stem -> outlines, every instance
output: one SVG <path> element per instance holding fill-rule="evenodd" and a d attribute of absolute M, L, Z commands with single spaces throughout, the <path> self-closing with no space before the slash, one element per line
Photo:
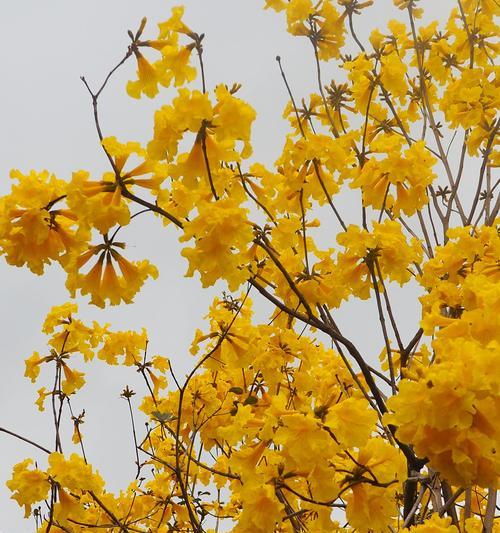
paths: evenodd
<path fill-rule="evenodd" d="M 141 469 L 140 460 L 138 450 L 138 445 L 134 419 L 131 404 L 130 397 L 127 396 L 125 399 L 127 400 L 131 422 L 133 437 L 137 468 L 136 478 L 134 479 L 138 479 Z"/>
<path fill-rule="evenodd" d="M 392 307 L 390 302 L 389 297 L 383 278 L 381 268 L 379 263 L 378 258 L 375 258 L 375 266 L 379 280 L 381 285 L 387 312 L 390 320 L 393 331 L 397 341 L 398 347 L 401 353 L 404 351 L 404 348 L 399 332 L 394 315 L 392 311 Z"/>
<path fill-rule="evenodd" d="M 94 121 L 98 136 L 101 143 L 101 146 L 107 157 L 114 172 L 121 189 L 122 196 L 131 200 L 163 216 L 168 219 L 178 227 L 183 228 L 182 222 L 175 217 L 158 206 L 140 198 L 130 192 L 122 182 L 120 173 L 112 157 L 102 144 L 104 138 L 100 124 L 98 108 L 98 99 L 99 97 L 113 73 L 131 56 L 127 54 L 109 73 L 98 91 L 94 93 L 83 75 L 81 79 L 88 91 L 91 97 L 93 110 Z"/>
<path fill-rule="evenodd" d="M 41 445 L 40 445 L 33 441 L 7 429 L 2 427 L 0 427 L 0 432 L 3 432 L 12 436 L 18 439 L 30 444 L 35 447 L 48 454 L 49 454 L 53 453 L 48 449 Z"/>
<path fill-rule="evenodd" d="M 485 516 L 483 529 L 484 533 L 491 533 L 493 530 L 494 521 L 495 517 L 495 512 L 497 496 L 497 491 L 493 488 L 489 488 L 488 491 L 487 503 Z"/>
<path fill-rule="evenodd" d="M 242 172 L 241 168 L 240 163 L 236 164 L 242 185 L 242 186 L 247 194 L 252 200 L 258 206 L 264 211 L 274 225 L 277 226 L 277 222 L 272 214 L 266 207 L 262 202 L 260 202 L 256 195 L 251 192 L 247 184 L 247 179 Z"/>
<path fill-rule="evenodd" d="M 276 60 L 279 66 L 280 71 L 288 93 L 291 100 L 301 134 L 306 139 L 306 135 L 302 125 L 296 104 L 292 92 L 281 64 L 281 60 L 280 55 L 276 56 Z"/>
<path fill-rule="evenodd" d="M 392 393 L 395 395 L 397 391 L 391 348 L 384 316 L 380 295 L 380 291 L 372 261 L 367 259 L 366 263 L 369 269 L 376 298 L 379 321 L 382 331 L 386 348 L 389 367 Z"/>
<path fill-rule="evenodd" d="M 484 175 L 486 170 L 489 156 L 498 130 L 500 125 L 500 119 L 496 121 L 496 122 L 488 139 L 487 145 L 483 154 L 482 162 L 480 172 L 478 183 L 476 191 L 471 210 L 467 219 L 465 225 L 469 225 L 473 219 L 474 213 L 478 203 L 481 191 L 482 184 L 484 179 Z"/>
<path fill-rule="evenodd" d="M 450 516 L 452 520 L 452 524 L 459 528 L 459 523 L 457 513 L 454 505 L 453 505 L 455 501 L 465 489 L 462 488 L 457 490 L 456 493 L 452 494 L 451 486 L 449 484 L 446 480 L 441 480 L 441 486 L 444 502 L 443 506 L 439 513 L 441 517 L 446 512 Z"/>
<path fill-rule="evenodd" d="M 344 231 L 346 231 L 347 227 L 340 214 L 334 205 L 330 195 L 323 180 L 321 176 L 319 165 L 316 158 L 312 160 L 315 171 L 316 176 L 324 192 L 328 202 L 334 213 L 336 217 Z"/>
<path fill-rule="evenodd" d="M 433 133 L 440 157 L 445 169 L 451 189 L 453 190 L 456 186 L 454 182 L 450 166 L 440 138 L 440 135 L 433 114 L 432 109 L 427 92 L 425 81 L 423 62 L 419 49 L 419 45 L 415 25 L 411 4 L 409 4 L 408 9 L 410 22 L 419 72 L 419 76 L 420 88 L 423 100 L 424 108 L 429 119 L 431 129 Z M 460 201 L 456 196 L 455 201 L 462 221 L 465 225 L 466 220 L 466 216 Z"/>
<path fill-rule="evenodd" d="M 403 516 L 404 518 L 403 529 L 414 524 L 415 515 L 425 493 L 426 489 L 424 486 L 421 486 L 419 493 L 417 497 L 415 497 L 416 493 L 416 489 L 418 484 L 417 480 L 408 480 L 404 483 L 404 509 Z"/>
<path fill-rule="evenodd" d="M 303 202 L 303 188 L 301 188 L 299 196 L 299 200 L 301 211 L 302 238 L 303 242 L 304 252 L 305 266 L 307 275 L 311 274 L 310 273 L 308 255 L 307 240 L 306 231 L 305 214 Z"/>
<path fill-rule="evenodd" d="M 317 45 L 314 39 L 310 39 L 313 46 L 315 58 L 317 79 L 318 86 L 322 99 L 328 119 L 330 123 L 335 137 L 339 137 L 339 134 L 332 117 L 330 112 L 324 91 L 321 76 L 321 70 L 318 52 Z"/>
<path fill-rule="evenodd" d="M 201 137 L 202 152 L 203 154 L 208 179 L 210 186 L 211 191 L 214 198 L 217 202 L 219 199 L 214 184 L 207 151 L 206 142 L 206 126 L 202 126 Z"/>
<path fill-rule="evenodd" d="M 203 57 L 203 49 L 201 45 L 201 43 L 197 43 L 196 48 L 199 61 L 201 74 L 202 82 L 202 92 L 206 94 L 206 84 L 204 66 Z"/>

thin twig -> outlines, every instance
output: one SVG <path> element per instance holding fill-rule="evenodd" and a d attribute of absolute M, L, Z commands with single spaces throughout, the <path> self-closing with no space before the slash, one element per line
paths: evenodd
<path fill-rule="evenodd" d="M 0 427 L 0 432 L 3 432 L 12 436 L 18 439 L 30 444 L 35 447 L 48 454 L 49 454 L 53 453 L 48 449 L 41 445 L 40 445 L 33 441 L 7 429 L 2 427 Z"/>

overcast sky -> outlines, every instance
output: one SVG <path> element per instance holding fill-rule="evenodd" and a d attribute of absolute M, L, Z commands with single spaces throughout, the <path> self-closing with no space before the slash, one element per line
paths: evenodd
<path fill-rule="evenodd" d="M 94 88 L 125 52 L 129 40 L 125 31 L 136 29 L 143 15 L 150 21 L 144 35 L 154 37 L 155 23 L 168 18 L 171 6 L 181 3 L 168 0 L 87 0 L 78 2 L 65 0 L 3 0 L 0 4 L 3 45 L 0 49 L 3 76 L 0 92 L 2 119 L 0 126 L 0 194 L 8 193 L 10 168 L 48 170 L 67 180 L 76 169 L 88 169 L 96 178 L 108 168 L 96 138 L 88 95 L 79 78 L 83 74 Z M 288 125 L 280 117 L 287 98 L 274 58 L 280 55 L 297 99 L 316 89 L 310 44 L 304 39 L 288 36 L 282 16 L 263 10 L 260 0 L 186 0 L 186 21 L 193 30 L 205 33 L 205 59 L 208 85 L 239 82 L 244 85 L 239 95 L 251 103 L 258 113 L 253 140 L 256 159 L 270 164 L 278 155 Z M 151 354 L 162 354 L 172 358 L 180 375 L 194 363 L 187 349 L 217 289 L 201 292 L 198 280 L 183 278 L 187 263 L 178 254 L 177 234 L 172 227 L 165 231 L 156 218 L 145 216 L 123 231 L 130 257 L 151 259 L 160 269 L 160 280 L 147 283 L 134 305 L 101 310 L 81 302 L 81 316 L 110 323 L 115 330 L 145 327 L 149 330 Z M 28 271 L 7 266 L 2 260 L 0 267 L 0 322 L 2 330 L 0 337 L 0 424 L 52 448 L 52 423 L 49 413 L 39 414 L 34 403 L 37 388 L 48 383 L 43 374 L 36 386 L 23 377 L 25 360 L 35 349 L 43 353 L 46 345 L 39 328 L 49 308 L 68 300 L 62 272 L 56 266 L 39 278 Z M 86 368 L 88 386 L 73 401 L 75 411 L 87 410 L 83 429 L 89 460 L 100 470 L 112 491 L 124 486 L 133 476 L 133 451 L 125 402 L 118 397 L 126 383 L 143 395 L 143 388 L 133 368 L 120 370 L 97 363 Z M 134 61 L 116 74 L 100 101 L 104 135 L 115 135 L 121 140 L 147 141 L 152 132 L 152 110 L 168 100 L 168 92 L 153 102 L 132 100 L 125 94 L 125 82 L 134 77 Z M 27 457 L 42 459 L 31 447 L 0 433 L 0 533 L 22 533 L 34 531 L 31 522 L 22 520 L 22 512 L 4 485 L 13 464 Z M 354 320 L 354 308 L 347 305 L 343 320 L 347 333 L 371 355 L 379 352 L 381 344 L 370 340 L 378 326 L 368 319 L 374 309 Z M 365 37 L 374 26 L 385 27 L 385 20 L 399 16 L 390 0 L 377 0 L 367 16 L 358 20 L 359 34 Z M 449 9 L 452 0 L 423 0 L 436 19 Z M 410 302 L 409 316 L 417 314 L 415 302 Z M 358 319 L 365 316 L 361 338 Z M 336 71 L 327 67 L 326 82 Z M 415 327 L 409 320 L 407 331 Z"/>

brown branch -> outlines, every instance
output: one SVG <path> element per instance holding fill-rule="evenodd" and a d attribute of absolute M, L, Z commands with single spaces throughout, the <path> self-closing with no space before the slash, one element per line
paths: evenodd
<path fill-rule="evenodd" d="M 93 491 L 89 491 L 89 493 L 93 499 L 109 517 L 113 522 L 122 532 L 126 533 L 130 530 L 126 525 L 122 524 L 120 520 L 116 517 L 112 511 L 108 509 L 104 503 L 99 499 Z"/>
<path fill-rule="evenodd" d="M 264 249 L 274 263 L 283 275 L 288 283 L 288 284 L 297 297 L 309 316 L 310 317 L 314 317 L 314 314 L 309 304 L 303 295 L 299 290 L 288 272 L 272 250 L 271 251 L 271 247 L 266 244 L 259 239 L 254 241 L 257 245 Z"/>
<path fill-rule="evenodd" d="M 490 533 L 493 531 L 493 527 L 495 518 L 495 512 L 497 496 L 497 491 L 493 488 L 489 488 L 488 491 L 487 503 L 484 521 L 484 530 L 483 528 L 484 533 Z"/>
<path fill-rule="evenodd" d="M 316 73 L 318 86 L 320 93 L 325 109 L 325 111 L 332 128 L 332 131 L 335 137 L 339 137 L 339 133 L 336 127 L 333 119 L 330 112 L 324 91 L 321 76 L 321 70 L 318 51 L 317 43 L 314 38 L 309 38 L 313 46 L 316 66 Z"/>
<path fill-rule="evenodd" d="M 384 282 L 381 269 L 378 259 L 376 257 L 374 263 L 382 289 L 382 292 L 384 299 L 387 311 L 391 324 L 398 346 L 399 350 L 402 352 L 404 348 L 399 332 L 395 318 L 392 309 L 387 289 Z"/>
<path fill-rule="evenodd" d="M 409 355 L 419 342 L 423 334 L 423 330 L 424 329 L 420 328 L 419 329 L 414 336 L 410 342 L 401 354 L 401 367 L 404 368 L 407 364 Z"/>
<path fill-rule="evenodd" d="M 426 486 L 421 486 L 418 496 L 415 497 L 418 481 L 407 479 L 404 485 L 404 509 L 403 514 L 404 522 L 402 527 L 403 529 L 414 524 L 415 515 L 424 495 L 426 490 Z"/>
<path fill-rule="evenodd" d="M 7 429 L 2 427 L 0 427 L 0 432 L 3 432 L 10 435 L 35 447 L 48 454 L 49 454 L 53 453 L 48 449 L 41 445 L 40 445 L 33 441 Z"/>
<path fill-rule="evenodd" d="M 457 498 L 462 494 L 465 489 L 462 488 L 458 489 L 453 495 L 450 484 L 445 480 L 441 480 L 441 488 L 443 496 L 444 502 L 443 507 L 439 511 L 439 515 L 442 516 L 446 513 L 451 517 L 452 524 L 459 528 L 458 516 L 454 505 L 453 505 Z"/>
<path fill-rule="evenodd" d="M 486 170 L 489 156 L 491 152 L 496 135 L 500 125 L 500 119 L 498 119 L 494 125 L 492 130 L 488 139 L 487 145 L 484 151 L 482 161 L 478 183 L 472 206 L 468 217 L 467 218 L 465 225 L 469 225 L 473 218 L 480 196 L 482 184 L 484 179 L 484 175 Z"/>
<path fill-rule="evenodd" d="M 374 260 L 367 258 L 365 261 L 370 273 L 375 294 L 379 321 L 382 331 L 386 349 L 390 375 L 392 393 L 396 395 L 397 389 L 392 355 L 392 351 L 384 316 L 378 283 L 374 268 Z"/>
<path fill-rule="evenodd" d="M 334 503 L 338 498 L 328 501 L 319 501 L 308 497 L 296 491 L 284 482 L 281 480 L 276 480 L 276 482 L 280 488 L 284 488 L 296 496 L 303 501 L 314 504 L 320 506 L 324 506 L 332 508 L 345 508 L 345 504 L 341 503 Z"/>
<path fill-rule="evenodd" d="M 208 179 L 211 191 L 213 196 L 216 201 L 219 200 L 219 196 L 217 194 L 214 184 L 210 164 L 208 157 L 206 142 L 206 125 L 202 125 L 201 136 L 201 141 L 202 151 Z"/>
<path fill-rule="evenodd" d="M 420 54 L 419 45 L 411 3 L 410 2 L 407 9 L 408 11 L 411 29 L 419 74 L 420 89 L 422 96 L 424 107 L 430 123 L 430 127 L 433 133 L 440 157 L 446 172 L 449 183 L 452 190 L 456 187 L 448 160 L 441 141 L 437 125 L 435 121 L 427 91 L 423 63 L 423 59 Z M 455 199 L 458 211 L 462 221 L 465 225 L 467 218 L 458 196 Z"/>
<path fill-rule="evenodd" d="M 85 86 L 91 97 L 93 110 L 94 121 L 97 133 L 103 150 L 114 172 L 121 189 L 122 196 L 131 200 L 163 216 L 180 228 L 184 228 L 182 222 L 175 217 L 158 206 L 138 197 L 128 190 L 122 181 L 120 173 L 111 155 L 102 144 L 104 138 L 100 123 L 98 107 L 98 99 L 112 75 L 130 56 L 132 52 L 130 47 L 126 55 L 108 74 L 98 91 L 94 93 L 83 75 L 81 79 Z"/>
<path fill-rule="evenodd" d="M 122 196 L 131 200 L 147 208 L 156 213 L 161 215 L 169 220 L 182 230 L 183 224 L 180 220 L 157 205 L 149 202 L 137 196 L 131 192 L 122 184 L 121 190 Z"/>
<path fill-rule="evenodd" d="M 306 139 L 306 135 L 302 125 L 294 97 L 288 82 L 281 63 L 281 57 L 276 55 L 276 60 L 279 66 L 280 72 L 293 106 L 293 107 L 301 134 Z"/>

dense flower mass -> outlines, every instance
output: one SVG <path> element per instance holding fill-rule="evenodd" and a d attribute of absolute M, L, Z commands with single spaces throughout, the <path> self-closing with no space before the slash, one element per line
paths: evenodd
<path fill-rule="evenodd" d="M 207 86 L 204 37 L 185 22 L 184 7 L 175 7 L 154 33 L 143 18 L 123 58 L 137 65 L 137 78 L 128 82 L 125 91 L 134 99 L 160 96 L 149 136 L 143 143 L 102 136 L 97 102 L 110 77 L 92 97 L 99 144 L 110 166 L 96 177 L 82 169 L 63 179 L 44 171 L 12 171 L 12 192 L 0 199 L 0 252 L 8 263 L 42 275 L 52 263 L 63 268 L 71 301 L 51 308 L 41 328 L 48 342 L 25 360 L 25 377 L 39 384 L 35 405 L 53 419 L 55 438 L 51 449 L 23 437 L 42 456 L 15 464 L 7 486 L 26 516 L 35 518 L 37 533 L 137 532 L 142 533 L 192 532 L 277 533 L 498 532 L 497 492 L 500 488 L 500 187 L 494 172 L 499 165 L 497 45 L 499 5 L 495 0 L 459 0 L 446 21 L 422 22 L 424 3 L 417 0 L 394 0 L 394 18 L 365 37 L 358 33 L 357 16 L 371 17 L 373 0 L 265 0 L 263 5 L 284 18 L 288 33 L 309 42 L 316 87 L 310 96 L 296 95 L 280 57 L 275 58 L 288 98 L 283 114 L 289 129 L 274 165 L 258 163 L 253 153 L 252 128 L 257 115 L 240 84 Z M 132 304 L 149 278 L 157 279 L 159 272 L 147 259 L 134 259 L 127 244 L 127 227 L 151 213 L 178 235 L 189 276 L 223 294 L 214 298 L 203 327 L 195 332 L 190 351 L 195 361 L 185 377 L 175 370 L 175 359 L 154 353 L 146 330 L 114 331 L 111 325 L 81 320 L 76 296 L 87 296 L 94 306 Z M 73 401 L 93 375 L 83 368 L 95 362 L 135 369 L 145 386 L 139 416 L 148 421 L 141 435 L 131 399 L 137 393 L 126 385 L 121 395 L 129 407 L 135 456 L 133 480 L 114 495 L 86 453 L 85 411 L 75 412 Z"/>

